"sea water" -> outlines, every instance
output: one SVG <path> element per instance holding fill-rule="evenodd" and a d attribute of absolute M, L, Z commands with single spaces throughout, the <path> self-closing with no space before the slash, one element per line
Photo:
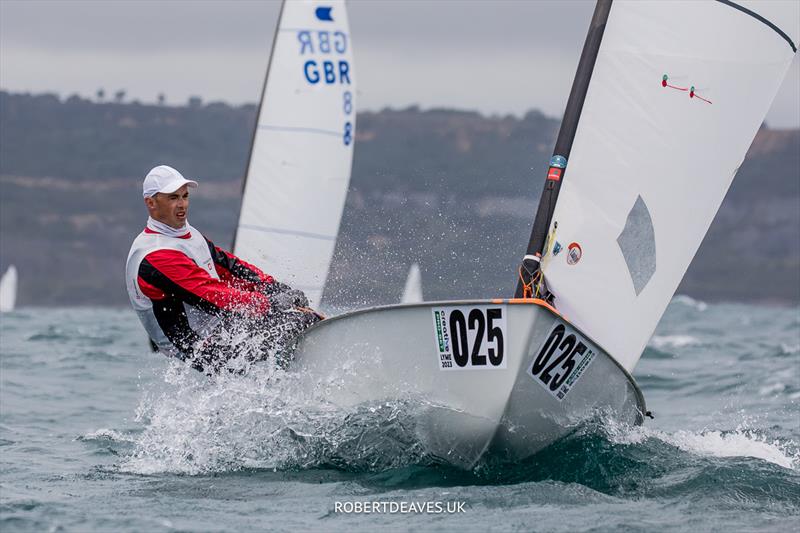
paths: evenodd
<path fill-rule="evenodd" d="M 172 531 L 319 530 L 509 531 L 796 530 L 800 521 L 800 309 L 705 303 L 678 296 L 671 304 L 634 373 L 655 419 L 638 428 L 599 422 L 576 428 L 573 434 L 520 464 L 497 466 L 482 464 L 468 472 L 434 462 L 414 437 L 414 408 L 398 400 L 345 412 L 326 403 L 323 389 L 311 396 L 297 394 L 299 377 L 265 366 L 245 375 L 228 374 L 212 379 L 149 351 L 134 313 L 115 309 L 23 309 L 0 316 L 0 530 L 5 531 Z"/>

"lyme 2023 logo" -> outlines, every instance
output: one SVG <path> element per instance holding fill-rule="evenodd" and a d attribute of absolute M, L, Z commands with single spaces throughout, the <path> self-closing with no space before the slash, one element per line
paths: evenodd
<path fill-rule="evenodd" d="M 443 370 L 492 369 L 503 369 L 507 367 L 505 355 L 506 351 L 506 321 L 503 307 L 488 306 L 460 307 L 443 307 L 431 309 L 434 323 L 434 331 L 439 368 Z"/>
<path fill-rule="evenodd" d="M 558 321 L 551 330 L 547 338 L 537 353 L 528 372 L 536 382 L 543 386 L 550 394 L 560 401 L 564 399 L 595 357 L 598 350 L 595 346 L 565 324 Z"/>

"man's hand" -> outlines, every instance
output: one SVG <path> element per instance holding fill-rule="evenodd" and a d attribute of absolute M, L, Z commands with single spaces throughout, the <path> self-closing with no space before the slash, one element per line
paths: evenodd
<path fill-rule="evenodd" d="M 278 312 L 285 311 L 294 307 L 295 305 L 293 296 L 288 292 L 283 292 L 270 295 L 269 297 L 270 307 L 270 312 Z"/>
<path fill-rule="evenodd" d="M 277 311 L 284 311 L 296 307 L 307 307 L 309 302 L 306 296 L 301 290 L 290 289 L 283 292 L 275 293 L 269 296 L 271 308 Z"/>
<path fill-rule="evenodd" d="M 300 290 L 293 289 L 289 289 L 283 293 L 291 296 L 293 303 L 294 307 L 308 307 L 309 302 L 305 294 Z"/>
<path fill-rule="evenodd" d="M 272 283 L 262 285 L 259 291 L 270 297 L 271 301 L 278 295 L 288 295 L 291 300 L 292 304 L 290 307 L 307 307 L 309 303 L 307 298 L 302 290 L 293 289 L 288 285 L 274 280 Z"/>
<path fill-rule="evenodd" d="M 274 295 L 273 294 L 285 292 L 292 289 L 291 287 L 283 283 L 279 282 L 276 279 L 274 282 L 261 284 L 259 291 L 268 296 Z"/>

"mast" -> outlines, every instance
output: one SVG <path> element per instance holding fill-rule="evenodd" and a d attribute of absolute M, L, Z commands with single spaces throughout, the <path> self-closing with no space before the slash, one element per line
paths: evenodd
<path fill-rule="evenodd" d="M 277 41 L 280 31 L 283 12 L 286 0 L 282 0 L 279 12 L 271 49 L 258 106 L 251 140 L 251 145 L 245 170 L 245 175 L 242 182 L 242 201 L 245 191 L 251 162 L 261 113 L 273 58 Z M 235 253 L 235 249 L 239 225 L 241 221 L 241 206 L 239 214 L 237 218 L 237 224 L 235 228 L 230 250 Z"/>
<path fill-rule="evenodd" d="M 531 297 L 530 291 L 526 291 L 539 270 L 541 257 L 562 182 L 588 88 L 613 0 L 598 0 L 590 24 L 554 149 L 547 175 L 524 258 L 519 268 L 519 277 L 515 294 L 516 298 Z"/>

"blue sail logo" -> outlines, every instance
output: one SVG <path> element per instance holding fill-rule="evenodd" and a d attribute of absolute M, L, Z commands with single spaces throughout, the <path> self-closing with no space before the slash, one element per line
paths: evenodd
<path fill-rule="evenodd" d="M 316 18 L 321 21 L 333 21 L 332 14 L 331 16 L 332 7 L 317 7 L 315 11 Z"/>

